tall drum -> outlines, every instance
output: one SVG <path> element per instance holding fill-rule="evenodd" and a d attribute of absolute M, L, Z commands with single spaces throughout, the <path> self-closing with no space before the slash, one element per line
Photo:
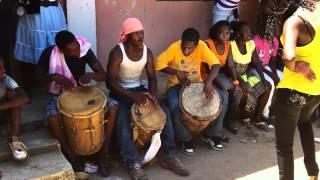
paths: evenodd
<path fill-rule="evenodd" d="M 183 123 L 189 131 L 193 134 L 198 134 L 208 127 L 209 124 L 220 114 L 221 110 L 221 98 L 216 89 L 214 89 L 213 99 L 207 100 L 203 92 L 204 83 L 200 82 L 195 83 L 191 83 L 189 86 L 185 87 L 181 90 L 179 102 L 180 106 L 181 114 Z"/>
<path fill-rule="evenodd" d="M 65 130 L 67 137 L 69 143 L 74 152 L 78 155 L 90 155 L 98 152 L 101 148 L 103 144 L 104 140 L 104 118 L 105 108 L 107 100 L 103 92 L 96 88 L 92 87 L 77 87 L 71 91 L 67 91 L 61 94 L 58 98 L 57 104 L 59 112 L 61 124 Z"/>

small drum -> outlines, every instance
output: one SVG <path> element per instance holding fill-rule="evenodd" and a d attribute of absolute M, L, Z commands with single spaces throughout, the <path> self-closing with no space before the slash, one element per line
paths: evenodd
<path fill-rule="evenodd" d="M 166 115 L 165 113 L 160 106 L 160 105 L 152 103 L 149 100 L 147 106 L 139 106 L 135 104 L 132 105 L 131 110 L 131 121 L 133 125 L 133 139 L 137 147 L 140 148 L 151 142 L 151 136 L 157 132 L 161 132 L 166 122 Z"/>
<path fill-rule="evenodd" d="M 78 87 L 71 91 L 67 91 L 63 93 L 58 97 L 57 104 L 60 116 L 61 124 L 65 130 L 67 137 L 69 143 L 74 152 L 78 155 L 90 155 L 95 153 L 100 150 L 103 144 L 104 140 L 104 117 L 106 102 L 106 98 L 103 92 L 96 88 L 90 87 Z"/>
<path fill-rule="evenodd" d="M 188 86 L 182 89 L 180 95 L 180 103 L 179 101 L 181 113 L 183 123 L 190 132 L 194 135 L 198 134 L 204 130 L 220 113 L 221 109 L 221 98 L 217 90 L 214 88 L 214 94 L 211 100 L 206 99 L 203 91 L 204 83 L 196 82 L 197 83 L 192 83 Z"/>

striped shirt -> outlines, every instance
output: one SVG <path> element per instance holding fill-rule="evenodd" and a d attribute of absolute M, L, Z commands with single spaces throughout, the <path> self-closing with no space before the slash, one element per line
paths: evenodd
<path fill-rule="evenodd" d="M 218 0 L 216 5 L 218 9 L 223 10 L 231 10 L 235 9 L 239 6 L 240 0 Z"/>

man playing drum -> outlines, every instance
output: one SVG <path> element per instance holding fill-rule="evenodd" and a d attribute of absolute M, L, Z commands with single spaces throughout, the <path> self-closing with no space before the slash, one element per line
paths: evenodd
<path fill-rule="evenodd" d="M 195 28 L 187 28 L 182 35 L 182 39 L 171 44 L 166 51 L 165 51 L 159 56 L 155 62 L 155 69 L 168 74 L 168 93 L 167 97 L 172 116 L 176 134 L 176 138 L 183 146 L 185 154 L 192 155 L 194 151 L 191 133 L 186 128 L 181 119 L 181 112 L 179 106 L 179 95 L 182 87 L 189 85 L 192 80 L 194 82 L 203 80 L 201 79 L 200 66 L 201 62 L 208 64 L 211 70 L 210 71 L 208 77 L 205 81 L 203 92 L 207 99 L 211 99 L 213 91 L 212 81 L 214 80 L 218 73 L 220 68 L 220 64 L 216 56 L 210 51 L 205 42 L 201 41 L 199 33 Z M 217 122 L 207 128 L 204 137 L 205 142 L 212 146 L 215 144 L 212 138 L 214 135 L 216 130 L 216 126 L 220 124 L 222 127 L 223 123 Z M 220 118 L 222 122 L 224 118 Z"/>
<path fill-rule="evenodd" d="M 85 39 L 81 37 L 75 36 L 70 32 L 66 31 L 61 31 L 55 36 L 56 46 L 50 46 L 43 51 L 39 61 L 38 68 L 40 74 L 48 76 L 50 84 L 49 92 L 50 96 L 46 112 L 46 117 L 48 121 L 49 127 L 52 134 L 60 143 L 63 151 L 73 166 L 75 171 L 83 171 L 83 165 L 79 161 L 79 156 L 77 156 L 71 148 L 64 131 L 61 127 L 58 117 L 57 102 L 57 98 L 63 91 L 70 90 L 77 86 L 87 86 L 91 80 L 100 81 L 106 81 L 106 74 L 90 47 L 90 43 Z M 111 135 L 117 110 L 116 101 L 108 100 L 108 112 L 105 119 L 108 119 L 108 123 L 105 124 L 105 138 L 104 145 L 98 153 L 98 169 L 101 175 L 105 176 L 109 176 L 110 172 L 110 163 L 107 157 Z M 92 68 L 94 72 L 86 73 L 85 69 L 86 63 Z"/>
<path fill-rule="evenodd" d="M 109 60 L 107 68 L 107 85 L 111 91 L 110 97 L 116 99 L 119 104 L 119 110 L 117 116 L 116 126 L 117 136 L 121 151 L 121 155 L 128 167 L 129 174 L 132 179 L 143 180 L 148 179 L 141 166 L 141 161 L 139 157 L 138 151 L 134 144 L 131 135 L 130 123 L 129 118 L 130 117 L 129 113 L 131 106 L 135 103 L 138 105 L 143 106 L 149 101 L 157 103 L 156 95 L 157 93 L 157 81 L 153 65 L 153 56 L 151 50 L 147 48 L 143 42 L 144 38 L 144 31 L 141 22 L 135 18 L 129 18 L 123 22 L 123 28 L 118 45 L 113 48 L 109 56 Z M 164 161 L 160 164 L 163 168 L 171 170 L 175 173 L 182 176 L 188 176 L 189 172 L 176 156 L 176 146 L 174 136 L 173 128 L 171 123 L 170 114 L 166 107 L 160 104 L 166 115 L 166 123 L 163 129 L 161 136 L 164 153 Z M 148 79 L 148 90 L 141 83 L 141 76 L 144 70 L 145 68 Z"/>

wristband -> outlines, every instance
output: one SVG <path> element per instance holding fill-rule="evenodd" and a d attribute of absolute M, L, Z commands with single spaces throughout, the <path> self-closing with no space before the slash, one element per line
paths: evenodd
<path fill-rule="evenodd" d="M 239 85 L 239 81 L 238 80 L 234 80 L 233 83 L 233 85 Z"/>

